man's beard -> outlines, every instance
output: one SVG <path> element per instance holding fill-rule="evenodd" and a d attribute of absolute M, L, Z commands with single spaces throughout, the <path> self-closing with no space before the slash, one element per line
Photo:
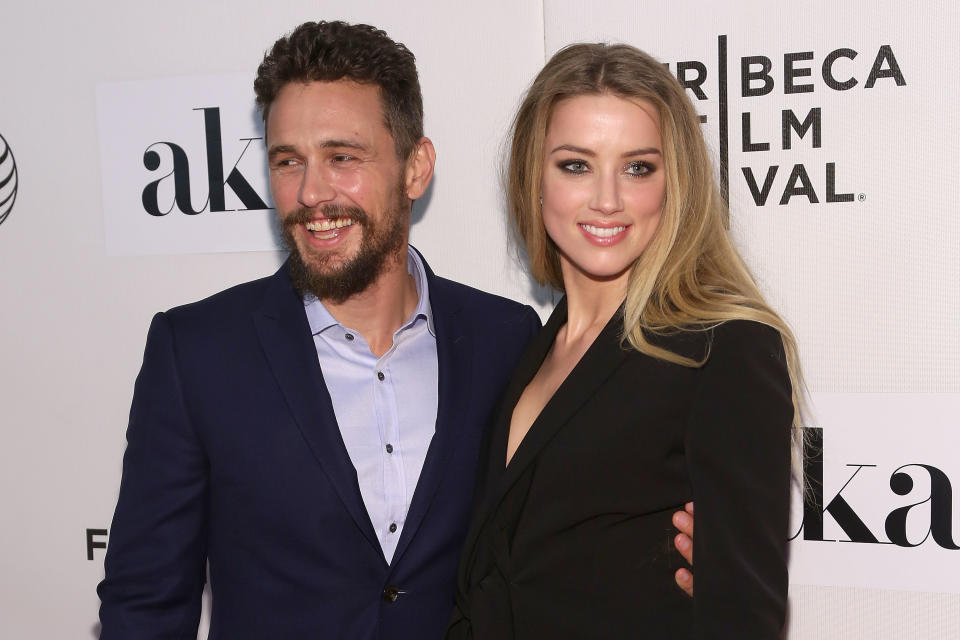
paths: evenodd
<path fill-rule="evenodd" d="M 374 222 L 362 208 L 330 204 L 323 206 L 321 212 L 327 219 L 350 218 L 362 234 L 361 244 L 355 256 L 345 259 L 340 265 L 332 266 L 334 255 L 310 255 L 309 263 L 305 260 L 293 237 L 295 227 L 314 219 L 314 212 L 304 208 L 299 209 L 285 218 L 282 223 L 282 237 L 289 252 L 288 269 L 291 280 L 296 290 L 302 295 L 310 292 L 319 299 L 339 303 L 366 289 L 381 275 L 391 259 L 395 259 L 403 245 L 405 220 L 404 210 L 405 196 L 401 191 L 396 199 L 394 205 L 386 210 L 382 221 Z"/>

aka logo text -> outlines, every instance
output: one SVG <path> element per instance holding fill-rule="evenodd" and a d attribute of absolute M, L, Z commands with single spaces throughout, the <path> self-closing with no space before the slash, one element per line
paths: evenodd
<path fill-rule="evenodd" d="M 205 138 L 208 192 L 206 200 L 200 205 L 195 204 L 192 197 L 188 154 L 180 145 L 167 141 L 160 141 L 150 144 L 143 153 L 143 165 L 150 172 L 159 171 L 162 163 L 161 152 L 168 152 L 172 158 L 172 170 L 147 184 L 142 193 L 143 209 L 152 216 L 165 216 L 175 208 L 186 215 L 196 215 L 206 211 L 212 212 L 262 210 L 273 208 L 256 191 L 238 167 L 244 155 L 255 141 L 259 141 L 263 138 L 239 138 L 246 143 L 224 179 L 223 142 L 221 134 L 220 111 L 219 107 L 207 107 L 193 110 L 203 112 Z M 227 208 L 227 187 L 236 196 L 241 206 L 237 208 Z M 169 194 L 169 180 L 173 180 L 173 195 L 161 201 L 161 192 Z"/>
<path fill-rule="evenodd" d="M 881 540 L 842 493 L 853 483 L 864 480 L 864 474 L 875 472 L 876 464 L 851 464 L 852 471 L 841 489 L 825 503 L 823 489 L 823 430 L 818 428 L 806 429 L 804 472 L 807 488 L 803 508 L 803 522 L 791 540 L 801 537 L 807 541 L 837 541 L 823 537 L 825 515 L 829 515 L 847 537 L 847 541 L 856 543 L 893 544 L 902 547 L 917 547 L 932 539 L 933 543 L 947 550 L 960 550 L 953 537 L 952 528 L 952 488 L 948 476 L 940 469 L 931 465 L 918 463 L 903 464 L 894 470 L 889 479 L 889 488 L 897 496 L 908 496 L 914 491 L 914 477 L 929 480 L 929 494 L 915 499 L 912 503 L 892 509 L 884 520 L 884 530 L 887 540 Z M 908 518 L 912 524 L 908 528 Z"/>

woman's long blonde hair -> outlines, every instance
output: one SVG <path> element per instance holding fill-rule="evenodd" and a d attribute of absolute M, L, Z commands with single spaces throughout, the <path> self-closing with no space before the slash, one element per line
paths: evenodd
<path fill-rule="evenodd" d="M 645 334 L 659 334 L 680 330 L 703 330 L 729 320 L 744 319 L 762 323 L 780 331 L 793 390 L 795 442 L 799 443 L 803 385 L 796 342 L 787 324 L 767 305 L 751 273 L 731 241 L 726 225 L 727 207 L 717 188 L 710 156 L 703 138 L 699 117 L 681 85 L 661 62 L 630 45 L 573 44 L 556 53 L 533 81 L 515 118 L 506 176 L 508 209 L 537 281 L 563 291 L 559 252 L 544 228 L 540 204 L 545 138 L 552 113 L 558 102 L 574 96 L 608 94 L 629 99 L 643 99 L 658 109 L 666 183 L 665 201 L 660 224 L 646 249 L 630 268 L 624 316 L 624 339 L 639 352 L 684 366 L 695 367 L 705 364 L 650 343 Z"/>

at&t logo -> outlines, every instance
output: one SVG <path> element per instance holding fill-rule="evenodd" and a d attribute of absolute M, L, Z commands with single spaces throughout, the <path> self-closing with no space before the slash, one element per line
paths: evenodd
<path fill-rule="evenodd" d="M 18 173 L 16 163 L 12 152 L 5 138 L 0 134 L 0 225 L 4 222 L 12 210 L 18 190 Z"/>

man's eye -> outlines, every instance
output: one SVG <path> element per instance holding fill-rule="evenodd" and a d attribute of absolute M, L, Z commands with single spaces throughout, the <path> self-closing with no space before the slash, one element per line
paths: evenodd
<path fill-rule="evenodd" d="M 332 157 L 333 161 L 337 163 L 342 163 L 351 161 L 355 159 L 355 157 L 351 155 L 347 154 L 337 154 Z"/>
<path fill-rule="evenodd" d="M 559 163 L 559 168 L 567 173 L 578 174 L 582 174 L 587 172 L 589 168 L 585 162 L 578 160 L 566 161 Z"/>

